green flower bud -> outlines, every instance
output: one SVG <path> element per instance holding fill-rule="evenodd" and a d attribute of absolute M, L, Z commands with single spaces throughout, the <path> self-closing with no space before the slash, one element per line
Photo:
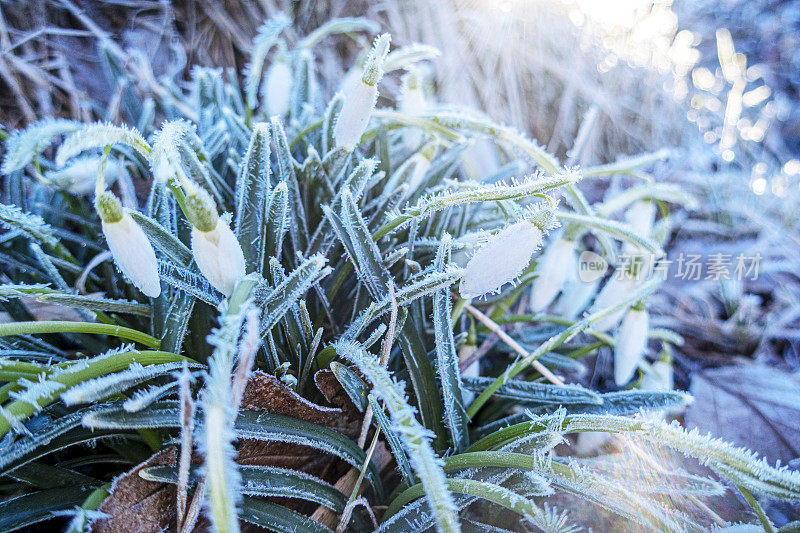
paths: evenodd
<path fill-rule="evenodd" d="M 194 227 L 203 232 L 209 232 L 216 228 L 219 217 L 215 204 L 209 193 L 200 187 L 196 187 L 187 192 L 186 201 L 186 214 L 190 222 Z"/>
<path fill-rule="evenodd" d="M 123 218 L 124 212 L 122 205 L 118 198 L 108 191 L 104 191 L 96 196 L 94 203 L 96 210 L 104 223 L 113 223 L 118 222 Z"/>

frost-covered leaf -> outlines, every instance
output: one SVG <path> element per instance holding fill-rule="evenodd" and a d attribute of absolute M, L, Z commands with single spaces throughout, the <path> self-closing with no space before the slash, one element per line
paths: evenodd
<path fill-rule="evenodd" d="M 41 243 L 53 248 L 57 246 L 58 240 L 55 230 L 37 215 L 24 212 L 15 205 L 0 204 L 0 224 L 10 230 L 14 230 L 18 231 L 33 241 Z"/>
<path fill-rule="evenodd" d="M 267 199 L 270 194 L 270 170 L 269 125 L 265 123 L 255 124 L 249 145 L 241 164 L 235 187 L 236 203 L 234 222 L 235 233 L 243 250 L 248 270 L 252 270 L 261 266 L 258 262 L 261 247 L 265 244 L 260 240 L 261 234 L 261 228 L 266 222 L 267 210 Z"/>
<path fill-rule="evenodd" d="M 359 368 L 364 375 L 372 382 L 374 392 L 385 401 L 390 414 L 392 427 L 400 436 L 408 452 L 411 463 L 424 488 L 425 495 L 436 519 L 437 527 L 440 531 L 460 531 L 455 504 L 447 487 L 441 461 L 435 454 L 430 443 L 430 432 L 420 425 L 416 418 L 416 410 L 408 404 L 403 387 L 386 370 L 378 364 L 378 360 L 357 344 L 339 342 L 334 345 L 337 352 Z"/>
<path fill-rule="evenodd" d="M 137 363 L 131 364 L 129 368 L 125 370 L 83 382 L 60 395 L 63 402 L 68 405 L 95 402 L 124 391 L 141 383 L 160 377 L 170 375 L 181 368 L 184 363 L 179 362 L 144 366 Z M 200 368 L 203 366 L 196 363 L 189 363 L 190 368 Z"/>
<path fill-rule="evenodd" d="M 343 494 L 323 480 L 302 472 L 288 469 L 269 466 L 257 466 L 246 465 L 237 467 L 241 478 L 241 490 L 242 494 L 253 496 L 295 498 L 315 502 L 339 513 L 343 510 L 346 500 Z M 176 484 L 178 479 L 178 473 L 176 468 L 171 466 L 156 466 L 144 469 L 140 475 L 145 479 L 158 482 Z M 190 483 L 195 484 L 200 478 L 198 469 L 193 469 L 190 476 Z"/>
<path fill-rule="evenodd" d="M 192 253 L 181 241 L 155 220 L 140 213 L 131 210 L 130 215 L 142 229 L 154 247 L 163 253 L 178 265 L 185 266 L 191 262 L 192 258 Z"/>
<path fill-rule="evenodd" d="M 137 129 L 113 125 L 109 123 L 102 123 L 98 122 L 84 126 L 67 137 L 57 151 L 55 162 L 60 167 L 65 165 L 68 160 L 84 151 L 95 148 L 102 148 L 109 145 L 122 144 L 129 146 L 146 158 L 150 155 L 151 147 Z"/>
<path fill-rule="evenodd" d="M 31 125 L 25 129 L 12 133 L 5 143 L 5 152 L 1 172 L 5 174 L 9 174 L 24 167 L 34 159 L 55 137 L 73 132 L 83 126 L 80 122 L 62 119 L 45 119 Z"/>
<path fill-rule="evenodd" d="M 468 419 L 462 393 L 462 385 L 455 342 L 451 323 L 452 309 L 450 287 L 443 287 L 434 292 L 433 301 L 433 318 L 437 366 L 443 393 L 443 402 L 445 414 L 445 424 L 450 433 L 452 445 L 457 452 L 463 451 L 469 444 Z M 434 267 L 438 270 L 444 270 L 450 259 L 451 236 L 445 233 L 434 261 Z"/>

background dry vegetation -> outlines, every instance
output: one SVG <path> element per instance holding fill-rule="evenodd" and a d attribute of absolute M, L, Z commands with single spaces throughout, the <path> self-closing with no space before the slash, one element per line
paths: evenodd
<path fill-rule="evenodd" d="M 588 2 L 454 0 L 245 2 L 218 0 L 170 3 L 154 0 L 77 1 L 61 0 L 6 0 L 0 3 L 0 123 L 7 132 L 46 116 L 124 121 L 126 88 L 110 86 L 98 52 L 98 41 L 119 49 L 140 94 L 168 99 L 157 79 L 184 86 L 193 65 L 224 67 L 227 77 L 242 72 L 258 25 L 278 12 L 290 13 L 293 23 L 287 35 L 303 36 L 333 16 L 363 16 L 379 21 L 398 46 L 421 41 L 443 51 L 432 72 L 438 101 L 469 104 L 530 134 L 562 160 L 576 165 L 601 163 L 623 155 L 671 147 L 672 157 L 654 170 L 656 179 L 679 183 L 699 198 L 697 209 L 672 216 L 669 253 L 761 253 L 761 274 L 756 281 L 670 281 L 651 303 L 654 322 L 679 332 L 686 342 L 674 352 L 677 388 L 691 390 L 698 400 L 687 414 L 685 422 L 788 462 L 800 456 L 800 432 L 790 421 L 800 419 L 800 279 L 800 232 L 798 228 L 800 116 L 798 109 L 800 4 L 774 1 L 627 2 L 634 7 L 619 14 L 602 12 Z M 344 36 L 331 39 L 318 49 L 320 80 L 328 98 L 336 89 L 325 80 L 339 80 L 361 51 L 359 44 Z M 502 162 L 502 155 L 478 144 L 467 170 L 483 176 Z M 613 180 L 585 189 L 597 199 L 623 185 Z M 781 522 L 798 518 L 798 509 L 785 506 L 768 509 Z M 397 78 L 388 79 L 381 98 L 394 99 L 398 90 Z M 611 365 L 600 356 L 598 368 Z"/>

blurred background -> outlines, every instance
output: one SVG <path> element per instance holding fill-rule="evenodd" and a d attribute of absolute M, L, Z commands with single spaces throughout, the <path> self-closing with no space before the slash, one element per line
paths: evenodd
<path fill-rule="evenodd" d="M 674 355 L 676 388 L 690 390 L 698 399 L 685 415 L 685 422 L 787 462 L 800 457 L 800 354 L 800 222 L 798 218 L 800 180 L 800 2 L 772 0 L 511 0 L 257 1 L 207 0 L 168 2 L 160 0 L 0 0 L 0 123 L 7 132 L 46 116 L 125 122 L 126 94 L 131 90 L 155 100 L 171 98 L 168 89 L 185 90 L 193 65 L 220 67 L 232 80 L 242 75 L 256 30 L 264 20 L 283 12 L 293 20 L 288 38 L 300 38 L 332 17 L 363 16 L 378 21 L 398 45 L 426 43 L 442 51 L 425 72 L 431 98 L 441 103 L 467 104 L 525 132 L 570 166 L 611 162 L 624 155 L 670 149 L 669 159 L 641 178 L 676 183 L 698 198 L 696 209 L 676 212 L 670 218 L 667 249 L 672 257 L 682 253 L 761 254 L 758 279 L 669 281 L 650 303 L 655 324 L 676 330 L 686 340 Z M 320 81 L 328 98 L 370 41 L 341 35 L 316 48 Z M 465 165 L 475 177 L 489 175 L 504 159 L 492 146 L 477 145 Z M 614 178 L 584 183 L 585 192 L 595 201 L 625 185 Z M 399 90 L 399 77 L 388 77 L 383 84 L 379 106 L 392 106 Z M 135 87 L 113 86 L 112 69 L 125 69 L 136 81 Z M 797 515 L 798 510 L 774 505 L 768 510 L 780 524 Z M 97 44 L 113 49 L 118 64 L 103 63 Z"/>

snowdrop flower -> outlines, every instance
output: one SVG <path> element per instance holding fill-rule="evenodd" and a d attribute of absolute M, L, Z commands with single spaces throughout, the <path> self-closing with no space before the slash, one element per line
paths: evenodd
<path fill-rule="evenodd" d="M 674 381 L 672 364 L 667 360 L 659 359 L 651 365 L 650 371 L 646 373 L 642 379 L 640 389 L 646 391 L 660 391 L 664 392 L 674 390 Z"/>
<path fill-rule="evenodd" d="M 652 231 L 656 213 L 656 203 L 648 200 L 643 200 L 635 203 L 629 208 L 625 215 L 626 223 L 640 235 L 646 238 L 650 238 Z M 631 253 L 638 250 L 637 246 L 627 241 L 624 241 L 624 252 Z"/>
<path fill-rule="evenodd" d="M 341 147 L 349 152 L 354 150 L 366 128 L 371 114 L 377 101 L 378 93 L 377 86 L 383 75 L 383 61 L 389 50 L 390 36 L 387 32 L 377 38 L 363 68 L 360 82 L 345 87 L 344 100 L 334 127 L 334 137 L 337 147 Z"/>
<path fill-rule="evenodd" d="M 436 154 L 437 148 L 435 143 L 431 143 L 410 157 L 403 165 L 404 169 L 398 169 L 399 173 L 406 169 L 407 177 L 406 182 L 408 186 L 406 196 L 414 195 L 423 183 L 427 173 L 431 166 L 431 162 L 434 158 Z"/>
<path fill-rule="evenodd" d="M 420 75 L 416 70 L 411 70 L 403 76 L 400 99 L 400 111 L 405 114 L 413 116 L 424 114 L 427 108 Z M 405 145 L 409 150 L 414 150 L 421 144 L 424 138 L 424 133 L 417 128 L 404 128 L 402 134 L 402 138 Z"/>
<path fill-rule="evenodd" d="M 632 378 L 647 347 L 648 329 L 649 320 L 647 310 L 641 304 L 630 309 L 623 320 L 615 342 L 614 359 L 614 377 L 616 385 L 624 385 Z"/>
<path fill-rule="evenodd" d="M 541 245 L 545 231 L 552 228 L 554 221 L 554 215 L 552 209 L 543 209 L 531 217 L 510 225 L 491 236 L 483 246 L 477 250 L 467 264 L 460 285 L 460 293 L 463 298 L 471 298 L 494 292 L 498 292 L 502 286 L 517 279 L 529 264 L 533 255 Z"/>
<path fill-rule="evenodd" d="M 153 248 L 143 231 L 123 207 L 118 199 L 110 192 L 101 190 L 95 199 L 95 207 L 102 221 L 102 230 L 115 263 L 121 272 L 143 293 L 152 298 L 159 297 L 161 290 L 157 262 Z"/>
<path fill-rule="evenodd" d="M 206 191 L 189 183 L 184 183 L 187 192 L 186 203 L 187 215 L 192 225 L 191 237 L 192 251 L 195 261 L 204 277 L 218 290 L 227 296 L 231 295 L 238 279 L 245 275 L 245 261 L 241 247 L 229 224 L 230 220 L 219 217 L 213 200 Z"/>
<path fill-rule="evenodd" d="M 585 309 L 594 295 L 600 282 L 599 279 L 587 282 L 579 278 L 576 265 L 567 275 L 567 279 L 563 286 L 562 294 L 556 303 L 554 309 L 554 313 L 565 318 L 574 319 Z"/>
<path fill-rule="evenodd" d="M 600 311 L 606 308 L 614 306 L 620 303 L 634 291 L 639 283 L 636 277 L 627 273 L 621 274 L 617 273 L 609 280 L 598 295 L 592 307 L 592 312 Z M 628 308 L 624 307 L 613 313 L 593 322 L 592 328 L 601 331 L 607 331 L 617 326 Z"/>
<path fill-rule="evenodd" d="M 87 195 L 94 191 L 102 158 L 98 157 L 87 157 L 73 160 L 70 164 L 60 169 L 46 172 L 45 179 L 57 187 L 78 195 Z M 117 160 L 108 159 L 105 166 L 105 182 L 112 185 L 126 169 Z"/>
<path fill-rule="evenodd" d="M 267 112 L 270 117 L 275 115 L 282 116 L 288 112 L 290 105 L 292 78 L 292 73 L 286 53 L 278 53 L 267 71 L 261 92 L 262 97 L 266 99 L 266 106 Z"/>
<path fill-rule="evenodd" d="M 536 313 L 543 311 L 555 298 L 564 286 L 571 271 L 576 268 L 575 245 L 574 241 L 562 238 L 557 240 L 551 244 L 543 258 L 537 266 L 538 276 L 532 284 L 530 303 L 532 311 Z"/>

